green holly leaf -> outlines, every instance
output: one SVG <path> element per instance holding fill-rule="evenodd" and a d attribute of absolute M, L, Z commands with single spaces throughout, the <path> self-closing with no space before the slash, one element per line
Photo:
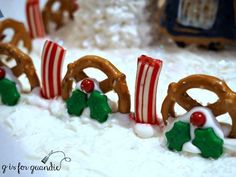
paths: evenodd
<path fill-rule="evenodd" d="M 20 95 L 17 89 L 15 82 L 13 82 L 7 79 L 0 79 L 0 90 L 1 100 L 3 104 L 7 105 L 12 106 L 16 105 L 20 97 Z"/>
<path fill-rule="evenodd" d="M 201 155 L 206 158 L 211 158 L 209 157 L 216 159 L 220 157 L 222 155 L 223 151 L 223 140 L 217 136 L 212 128 L 200 129 L 201 128 L 197 129 L 196 129 L 194 133 L 195 133 L 195 137 L 192 143 L 201 150 Z"/>
<path fill-rule="evenodd" d="M 189 123 L 181 122 L 183 121 L 177 121 L 179 122 L 175 122 L 173 128 L 165 134 L 168 143 L 168 147 L 170 150 L 174 150 L 181 151 L 182 149 L 183 144 L 187 142 L 191 139 L 190 134 L 190 127 Z"/>
<path fill-rule="evenodd" d="M 82 113 L 85 107 L 86 109 L 87 105 L 87 95 L 83 92 L 79 90 L 76 90 L 72 92 L 72 96 L 66 101 L 67 108 L 67 112 L 71 115 L 73 115 L 80 116 Z"/>
<path fill-rule="evenodd" d="M 98 91 L 93 91 L 90 96 L 88 100 L 88 105 L 90 109 L 90 117 L 96 120 L 101 123 L 105 122 L 108 118 L 108 114 L 111 112 L 111 108 L 109 106 L 107 100 L 108 102 L 107 96 L 102 94 Z"/>

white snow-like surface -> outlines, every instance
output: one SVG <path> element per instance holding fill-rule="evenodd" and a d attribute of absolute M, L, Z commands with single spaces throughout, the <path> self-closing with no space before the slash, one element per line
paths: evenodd
<path fill-rule="evenodd" d="M 88 118 L 90 110 L 86 110 L 81 118 L 73 117 L 69 117 L 66 112 L 64 104 L 60 99 L 51 101 L 43 100 L 40 97 L 31 99 L 33 95 L 23 95 L 18 105 L 14 107 L 0 106 L 0 123 L 9 133 L 25 150 L 29 154 L 24 158 L 38 162 L 52 150 L 63 150 L 65 154 L 71 158 L 71 162 L 63 162 L 62 169 L 58 172 L 48 172 L 49 175 L 57 176 L 66 176 L 71 177 L 80 175 L 81 176 L 128 176 L 138 177 L 141 176 L 170 176 L 170 172 L 173 171 L 175 176 L 180 176 L 187 175 L 192 177 L 199 176 L 234 176 L 236 172 L 236 157 L 226 154 L 217 160 L 213 160 L 205 159 L 197 155 L 193 155 L 173 152 L 169 151 L 163 144 L 163 137 L 160 132 L 151 138 L 145 139 L 138 137 L 133 130 L 133 123 L 129 120 L 127 115 L 113 114 L 110 116 L 109 121 L 104 124 L 100 124 Z M 176 81 L 190 74 L 200 73 L 214 75 L 219 77 L 225 80 L 233 90 L 236 90 L 236 80 L 234 72 L 236 65 L 234 59 L 235 51 L 225 51 L 217 53 L 203 51 L 193 48 L 185 49 L 187 50 L 178 49 L 172 46 L 164 47 L 137 49 L 107 50 L 106 51 L 94 50 L 81 50 L 72 49 L 67 51 L 66 58 L 64 66 L 73 61 L 87 54 L 93 54 L 101 56 L 110 60 L 119 69 L 126 74 L 133 107 L 135 78 L 137 57 L 143 54 L 157 58 L 163 59 L 164 63 L 158 86 L 157 101 L 157 109 L 160 113 L 160 107 L 163 100 L 166 95 L 168 84 L 171 82 Z M 214 101 L 215 96 L 205 92 L 198 94 L 199 90 L 192 93 L 195 98 L 199 97 L 202 102 Z M 40 47 L 39 45 L 31 55 L 34 61 L 37 71 L 40 77 L 40 57 L 36 55 Z M 88 73 L 95 78 L 103 77 L 102 73 L 90 69 Z M 117 99 L 116 95 L 112 93 L 108 95 L 111 100 Z M 223 115 L 222 119 L 228 121 L 229 117 Z M 66 67 L 63 68 L 63 76 L 66 71 Z"/>
<path fill-rule="evenodd" d="M 68 116 L 64 103 L 61 99 L 55 100 L 44 100 L 34 94 L 22 95 L 18 106 L 9 107 L 0 104 L 0 124 L 10 137 L 9 141 L 14 141 L 26 152 L 20 159 L 29 163 L 42 165 L 41 160 L 52 150 L 58 150 L 62 151 L 71 158 L 71 162 L 63 162 L 61 171 L 48 172 L 48 176 L 73 177 L 144 177 L 165 177 L 173 176 L 180 177 L 184 176 L 195 177 L 233 177 L 236 173 L 236 159 L 235 154 L 226 154 L 217 160 L 209 160 L 196 155 L 172 152 L 167 149 L 163 143 L 163 136 L 158 130 L 152 138 L 144 139 L 137 136 L 133 130 L 134 126 L 127 115 L 111 114 L 108 121 L 102 125 L 89 118 L 89 109 L 85 110 L 81 118 Z M 133 111 L 136 66 L 138 57 L 143 54 L 163 60 L 163 67 L 158 84 L 157 103 L 158 116 L 161 117 L 160 112 L 161 104 L 166 94 L 169 83 L 177 81 L 191 74 L 207 74 L 216 76 L 226 81 L 231 88 L 236 92 L 236 76 L 235 72 L 236 64 L 235 58 L 236 54 L 235 49 L 231 49 L 217 53 L 199 50 L 195 48 L 179 49 L 174 46 L 160 45 L 152 48 L 145 46 L 149 42 L 148 27 L 144 21 L 145 17 L 143 10 L 145 0 L 133 0 L 129 1 L 121 0 L 78 0 L 81 9 L 76 14 L 75 21 L 71 21 L 63 28 L 56 32 L 52 33 L 53 40 L 60 42 L 67 50 L 63 70 L 64 77 L 67 65 L 85 55 L 98 55 L 109 60 L 122 72 L 126 74 L 128 86 L 130 91 Z M 6 17 L 15 17 L 23 20 L 24 3 L 14 0 L 0 2 L 2 10 Z M 45 39 L 33 41 L 34 50 L 31 54 L 38 76 L 42 76 L 40 71 L 41 61 L 40 57 Z M 204 104 L 216 101 L 216 95 L 194 89 L 191 93 L 194 98 L 199 98 Z M 8 154 L 11 160 L 0 159 L 0 165 L 18 162 L 10 148 L 0 152 Z M 105 75 L 94 70 L 89 70 L 89 75 L 93 78 L 100 79 Z M 109 93 L 108 97 L 112 100 L 117 100 L 117 96 L 113 93 Z M 229 123 L 229 118 L 225 115 L 220 119 Z M 0 144 L 10 143 L 4 139 L 0 139 Z M 19 3 L 19 7 L 15 10 L 14 3 Z M 185 112 L 178 108 L 178 114 Z M 227 141 L 227 145 L 234 142 Z M 0 177 L 2 172 L 0 167 Z"/>

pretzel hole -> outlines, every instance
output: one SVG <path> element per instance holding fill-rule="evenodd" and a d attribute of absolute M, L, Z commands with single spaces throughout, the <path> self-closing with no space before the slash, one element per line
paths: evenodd
<path fill-rule="evenodd" d="M 23 40 L 20 40 L 17 45 L 17 46 L 22 52 L 27 53 L 28 53 L 27 49 L 24 47 L 24 43 Z"/>
<path fill-rule="evenodd" d="M 112 112 L 117 112 L 118 110 L 118 103 L 117 105 L 118 101 L 118 95 L 113 91 L 109 91 L 111 92 L 108 92 L 105 94 L 108 98 L 108 103 L 110 106 L 112 110 Z"/>
<path fill-rule="evenodd" d="M 52 6 L 51 10 L 53 11 L 51 12 L 55 12 L 59 11 L 60 7 L 61 7 L 61 3 L 58 1 L 56 1 Z"/>
<path fill-rule="evenodd" d="M 9 43 L 12 39 L 14 35 L 15 32 L 14 31 L 12 28 L 6 28 L 3 32 L 3 33 L 5 36 L 3 40 L 1 41 L 4 43 Z"/>
<path fill-rule="evenodd" d="M 201 104 L 203 105 L 201 106 L 207 106 L 209 104 L 214 103 L 219 99 L 217 95 L 215 93 L 205 89 L 195 88 L 191 89 L 190 88 L 187 92 L 187 93 L 191 98 L 192 96 L 192 99 L 196 100 Z"/>
<path fill-rule="evenodd" d="M 232 127 L 231 128 L 232 124 L 232 119 L 231 119 L 229 114 L 228 113 L 224 113 L 226 114 L 223 114 L 219 116 L 216 117 L 217 121 L 220 123 L 221 127 L 225 133 L 224 132 L 225 136 L 228 136 L 230 132 Z"/>
<path fill-rule="evenodd" d="M 98 82 L 99 80 L 99 82 L 104 80 L 107 79 L 107 75 L 102 72 L 101 70 L 94 68 L 88 67 L 90 68 L 87 68 L 83 70 L 90 78 L 95 78 Z"/>
<path fill-rule="evenodd" d="M 63 22 L 67 22 L 69 19 L 69 13 L 70 12 L 66 11 L 63 13 Z"/>
<path fill-rule="evenodd" d="M 24 74 L 21 74 L 18 78 L 19 81 L 22 87 L 22 91 L 25 92 L 30 92 L 31 90 L 31 86 L 27 77 L 26 74 L 22 73 Z"/>
<path fill-rule="evenodd" d="M 54 28 L 55 30 L 57 26 L 55 22 L 51 21 L 49 21 L 48 24 L 49 33 L 53 32 L 54 30 Z"/>
<path fill-rule="evenodd" d="M 176 116 L 178 116 L 182 115 L 186 113 L 186 110 L 183 108 L 177 103 L 175 103 L 174 108 Z"/>
<path fill-rule="evenodd" d="M 76 86 L 76 82 L 72 82 L 72 91 L 75 90 Z"/>
<path fill-rule="evenodd" d="M 16 62 L 13 58 L 12 60 L 11 57 L 4 55 L 0 55 L 0 58 L 2 63 L 9 68 L 13 68 L 14 67 L 18 64 Z"/>

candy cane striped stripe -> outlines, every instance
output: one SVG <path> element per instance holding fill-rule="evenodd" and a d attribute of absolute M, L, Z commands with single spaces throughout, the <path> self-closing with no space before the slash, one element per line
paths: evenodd
<path fill-rule="evenodd" d="M 149 57 L 142 55 L 138 60 L 138 68 L 136 77 L 135 106 L 135 121 L 139 123 L 159 124 L 156 113 L 156 97 L 157 85 L 161 68 L 162 66 L 162 61 L 160 60 L 153 59 Z"/>
<path fill-rule="evenodd" d="M 64 60 L 65 51 L 62 47 L 57 44 L 50 41 L 46 41 L 44 45 L 42 56 L 42 62 L 41 66 L 42 76 L 42 94 L 45 98 L 49 99 L 61 95 L 61 73 L 63 58 Z"/>
<path fill-rule="evenodd" d="M 26 7 L 26 12 L 27 20 L 29 28 L 29 31 L 32 38 L 42 37 L 46 36 L 45 35 L 44 27 L 41 14 L 39 7 L 39 1 L 37 0 L 27 0 Z"/>

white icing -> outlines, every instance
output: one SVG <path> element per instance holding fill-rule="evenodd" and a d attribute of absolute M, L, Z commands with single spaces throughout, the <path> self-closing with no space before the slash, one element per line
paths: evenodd
<path fill-rule="evenodd" d="M 133 128 L 134 131 L 139 137 L 144 138 L 150 138 L 154 136 L 155 132 L 155 130 L 153 126 L 149 124 L 146 124 L 136 123 Z"/>
<path fill-rule="evenodd" d="M 188 142 L 184 144 L 182 149 L 183 151 L 197 154 L 201 153 L 199 149 L 194 145 L 193 146 L 192 141 L 195 137 L 195 133 L 194 135 L 195 130 L 199 127 L 197 127 L 190 123 L 190 122 L 190 118 L 193 112 L 201 112 L 205 115 L 206 119 L 206 121 L 204 125 L 200 128 L 212 128 L 217 136 L 223 140 L 224 142 L 224 144 L 223 145 L 226 150 L 227 151 L 231 153 L 236 153 L 236 139 L 230 139 L 226 138 L 229 134 L 231 130 L 231 126 L 228 124 L 220 124 L 216 119 L 211 110 L 205 107 L 195 107 L 188 112 L 174 120 L 172 119 L 169 120 L 170 124 L 166 129 L 165 132 L 167 132 L 172 129 L 175 122 L 180 121 L 186 122 L 191 124 L 190 125 L 190 132 L 191 140 Z M 165 141 L 167 141 L 166 138 Z"/>
<path fill-rule="evenodd" d="M 99 82 L 94 78 L 88 78 L 92 80 L 93 80 L 94 84 L 94 90 L 98 91 L 102 93 L 101 88 L 100 90 Z M 85 91 L 81 89 L 81 84 L 83 80 L 79 81 L 77 84 L 76 82 L 76 87 L 75 88 L 85 93 L 87 93 Z"/>
<path fill-rule="evenodd" d="M 201 152 L 198 147 L 197 147 L 190 142 L 186 142 L 183 146 L 182 149 L 183 151 L 191 153 L 200 154 Z"/>
<path fill-rule="evenodd" d="M 4 66 L 2 66 L 0 67 L 4 69 L 6 73 L 5 78 L 10 80 L 16 83 L 16 86 L 19 91 L 22 91 L 23 90 L 22 83 L 20 83 L 18 79 L 17 79 L 9 68 Z"/>
<path fill-rule="evenodd" d="M 182 116 L 179 117 L 179 120 L 181 120 L 185 122 L 189 122 L 191 117 L 192 113 L 197 112 L 201 112 L 205 115 L 206 119 L 206 121 L 202 128 L 213 128 L 213 129 L 217 136 L 219 136 L 222 140 L 224 137 L 224 135 L 222 130 L 221 127 L 212 113 L 208 108 L 202 107 L 195 107 L 188 112 Z M 197 127 L 192 124 L 190 124 L 190 133 L 192 140 L 194 137 L 194 132 Z"/>
<path fill-rule="evenodd" d="M 112 111 L 113 112 L 117 112 L 118 108 L 118 107 L 117 103 L 113 101 L 108 98 L 108 103 Z M 103 93 L 99 85 L 99 82 L 94 78 L 89 78 L 89 79 L 93 80 L 94 84 L 94 89 L 95 91 L 99 91 L 99 92 Z M 81 89 L 81 84 L 83 80 L 80 80 L 82 81 L 77 82 L 75 88 L 87 94 L 88 98 L 89 97 L 91 93 L 88 93 Z"/>

